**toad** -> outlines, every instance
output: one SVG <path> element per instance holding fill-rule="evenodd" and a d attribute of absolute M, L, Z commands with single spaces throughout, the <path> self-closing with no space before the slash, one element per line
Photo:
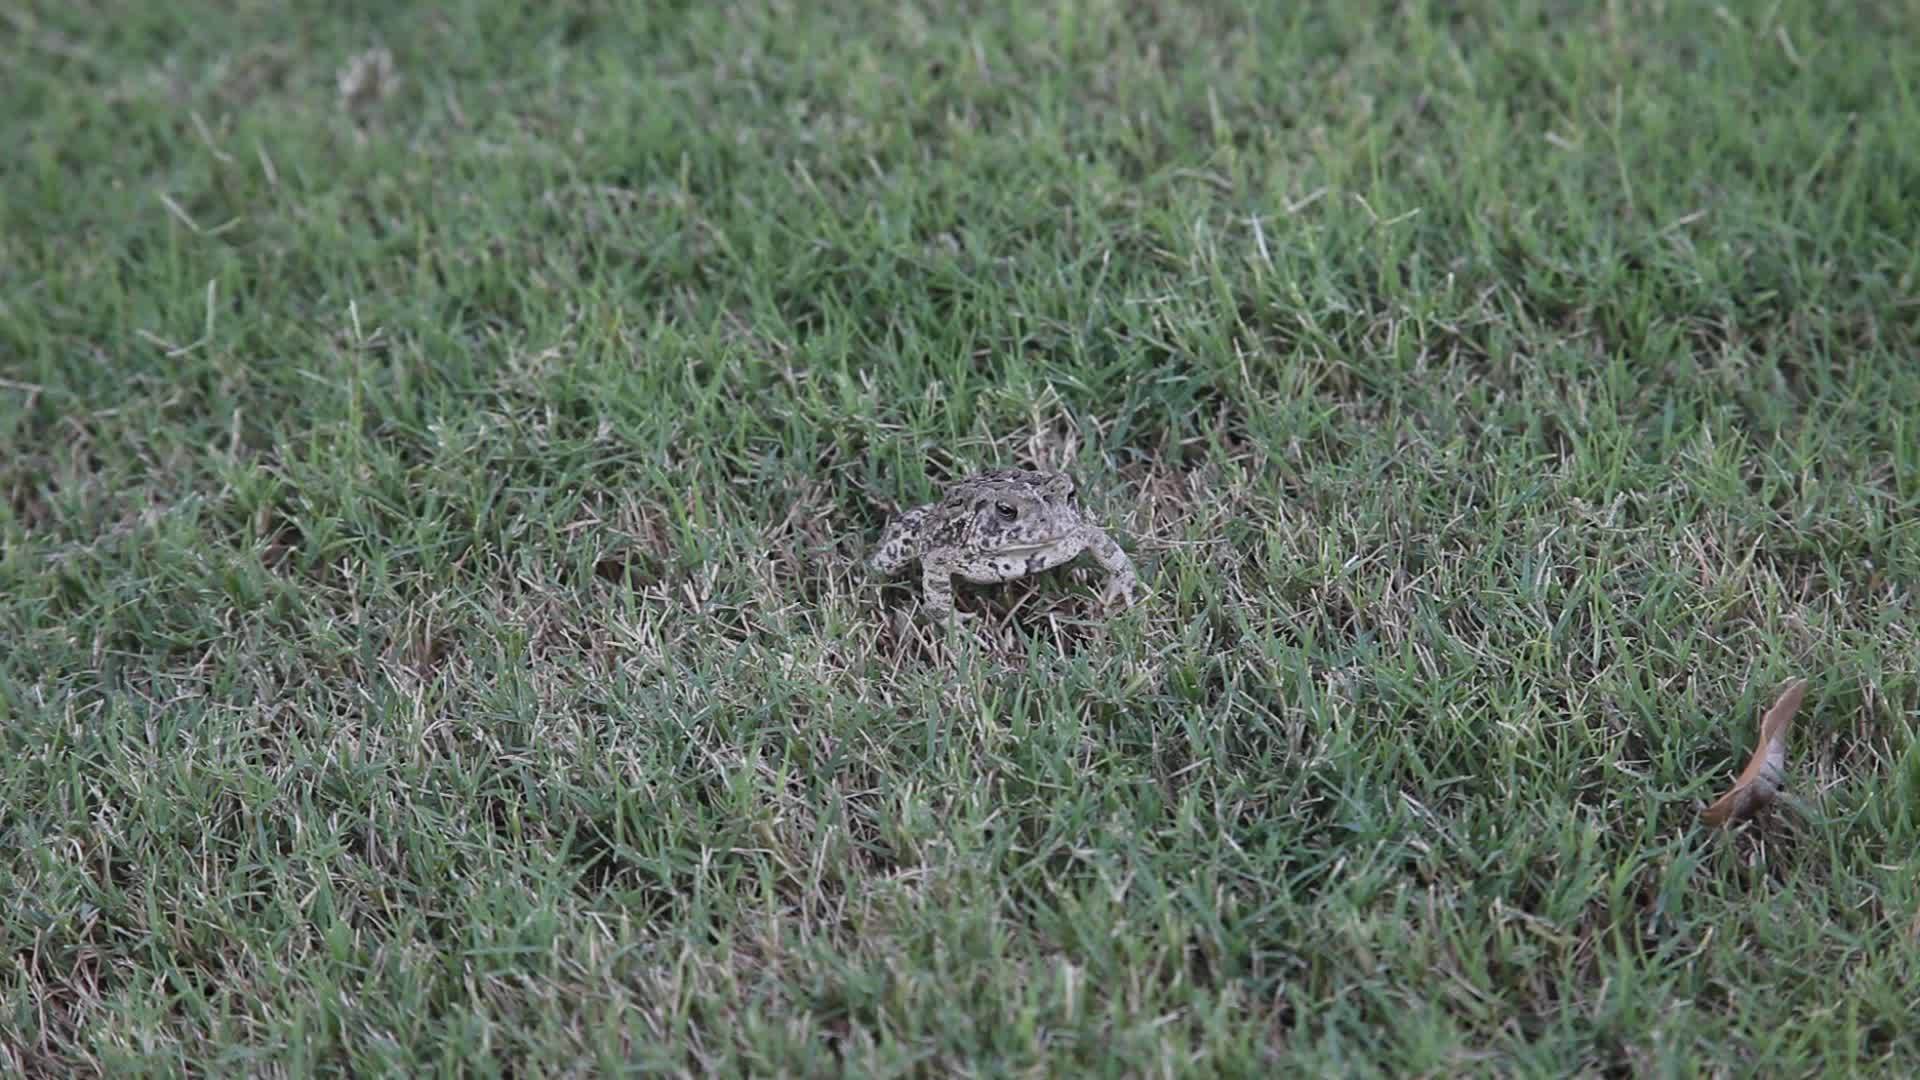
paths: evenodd
<path fill-rule="evenodd" d="M 1082 518 L 1072 479 L 1064 474 L 995 467 L 949 485 L 940 500 L 901 512 L 888 524 L 867 564 L 877 574 L 893 576 L 915 561 L 920 562 L 926 615 L 944 623 L 955 619 L 952 578 L 983 584 L 1010 581 L 1062 565 L 1086 551 L 1109 575 L 1101 601 L 1110 608 L 1117 599 L 1131 605 L 1140 582 L 1129 556 L 1104 530 Z"/>

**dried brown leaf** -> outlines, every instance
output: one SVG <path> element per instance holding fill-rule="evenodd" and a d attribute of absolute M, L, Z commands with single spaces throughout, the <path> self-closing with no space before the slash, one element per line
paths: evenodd
<path fill-rule="evenodd" d="M 1723 826 L 1751 815 L 1770 803 L 1784 784 L 1784 769 L 1786 737 L 1790 722 L 1801 704 L 1806 688 L 1805 680 L 1794 680 L 1783 692 L 1762 718 L 1756 747 L 1746 766 L 1730 789 L 1701 813 L 1708 825 Z"/>

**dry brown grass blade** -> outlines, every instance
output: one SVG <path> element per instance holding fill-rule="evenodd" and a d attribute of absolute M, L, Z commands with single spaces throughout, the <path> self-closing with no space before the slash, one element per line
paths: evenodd
<path fill-rule="evenodd" d="M 1701 813 L 1708 825 L 1723 826 L 1751 815 L 1769 803 L 1784 785 L 1784 767 L 1786 736 L 1790 722 L 1801 704 L 1806 688 L 1805 680 L 1795 680 L 1783 692 L 1762 718 L 1757 745 L 1749 761 L 1731 788 Z"/>

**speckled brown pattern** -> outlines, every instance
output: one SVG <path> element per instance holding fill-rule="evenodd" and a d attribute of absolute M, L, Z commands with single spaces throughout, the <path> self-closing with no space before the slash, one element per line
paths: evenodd
<path fill-rule="evenodd" d="M 944 622 L 955 618 L 952 579 L 955 575 L 974 583 L 1001 583 L 1064 564 L 1084 551 L 1092 555 L 1111 575 L 1102 598 L 1109 606 L 1118 598 L 1130 605 L 1138 587 L 1137 574 L 1128 556 L 1104 531 L 1081 518 L 1070 476 L 1011 468 L 990 469 L 952 484 L 940 500 L 902 512 L 888 525 L 867 565 L 881 575 L 895 575 L 916 559 L 921 562 L 926 614 Z"/>

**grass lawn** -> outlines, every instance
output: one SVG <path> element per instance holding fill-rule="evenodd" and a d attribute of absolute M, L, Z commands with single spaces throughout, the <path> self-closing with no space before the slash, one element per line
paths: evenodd
<path fill-rule="evenodd" d="M 426 4 L 29 0 L 0 24 L 0 1073 L 716 1074 L 1909 1074 L 1920 1064 L 1920 136 L 1920 8 L 1887 2 L 1041 3 Z M 1143 571 L 1148 598 L 1104 620 L 1089 566 L 960 594 L 975 619 L 950 636 L 914 624 L 917 583 L 871 583 L 859 565 L 889 512 L 992 463 L 1064 468 Z M 1697 818 L 1747 760 L 1758 714 L 1792 677 L 1808 679 L 1780 802 L 1735 830 Z"/>

